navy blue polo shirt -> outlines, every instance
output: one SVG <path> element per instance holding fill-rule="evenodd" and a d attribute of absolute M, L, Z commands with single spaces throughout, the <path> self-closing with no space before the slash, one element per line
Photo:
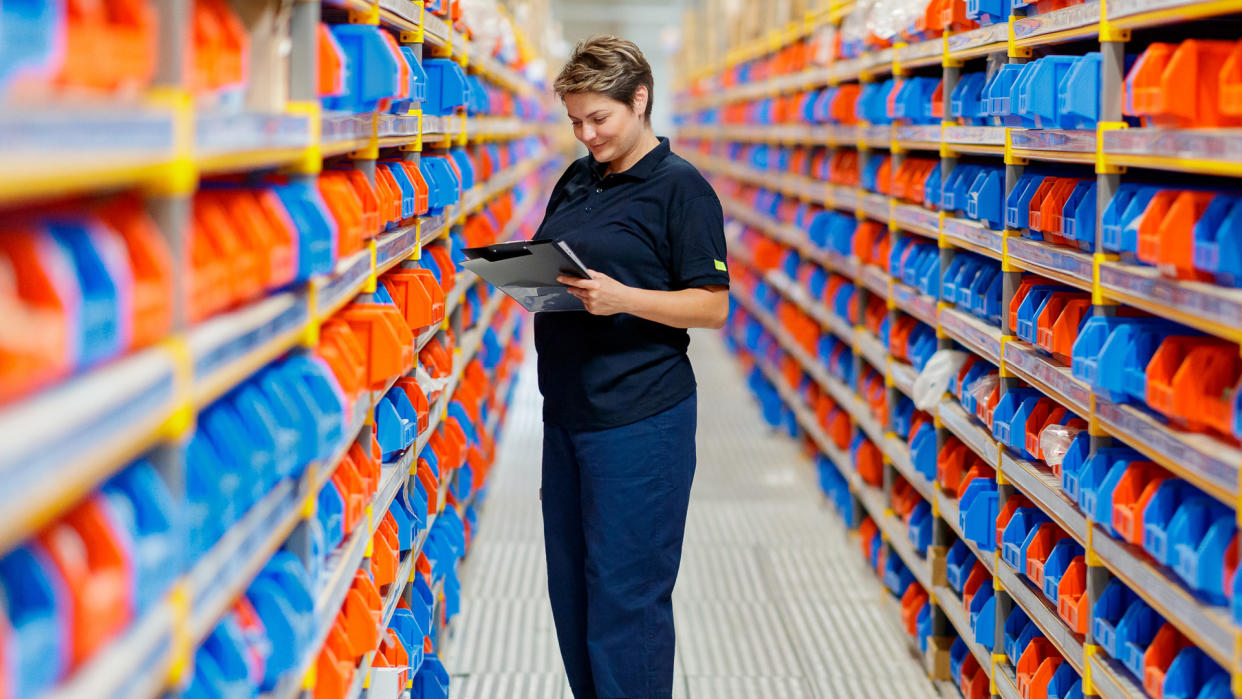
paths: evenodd
<path fill-rule="evenodd" d="M 604 176 L 607 164 L 597 162 L 589 155 L 572 163 L 553 189 L 544 219 L 534 238 L 566 241 L 586 266 L 631 287 L 665 291 L 729 284 L 721 205 L 713 189 L 692 164 L 671 152 L 667 138 L 661 138 L 659 145 L 626 172 Z M 544 399 L 544 422 L 571 430 L 600 430 L 633 423 L 672 407 L 695 391 L 696 383 L 687 353 L 689 332 L 626 314 L 597 316 L 584 312 L 537 313 L 535 323 L 539 386 Z"/>

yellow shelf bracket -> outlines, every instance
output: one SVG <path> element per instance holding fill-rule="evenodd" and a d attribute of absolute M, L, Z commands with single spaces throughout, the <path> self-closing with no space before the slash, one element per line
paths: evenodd
<path fill-rule="evenodd" d="M 1004 165 L 1024 165 L 1028 164 L 1028 159 L 1015 154 L 1012 144 L 1012 127 L 1006 127 L 1004 133 Z"/>
<path fill-rule="evenodd" d="M 1110 164 L 1103 148 L 1104 134 L 1110 131 L 1122 130 L 1128 128 L 1128 124 L 1124 122 L 1101 122 L 1097 125 L 1095 163 L 1095 170 L 1097 174 L 1123 174 L 1126 170 L 1125 166 Z"/>
<path fill-rule="evenodd" d="M 296 174 L 307 175 L 316 175 L 322 171 L 322 117 L 321 106 L 318 101 L 308 101 L 304 102 L 290 102 L 285 109 L 289 114 L 297 116 L 304 116 L 308 119 L 310 135 L 309 143 L 297 161 L 289 169 Z"/>
<path fill-rule="evenodd" d="M 1007 43 L 1007 53 L 1009 58 L 1029 58 L 1033 55 L 1031 47 L 1018 46 L 1016 42 L 1015 27 L 1015 23 L 1018 17 L 1011 14 L 1008 20 Z"/>

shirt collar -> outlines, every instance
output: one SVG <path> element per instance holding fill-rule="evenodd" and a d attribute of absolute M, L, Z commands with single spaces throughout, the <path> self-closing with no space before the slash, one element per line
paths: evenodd
<path fill-rule="evenodd" d="M 629 169 L 616 175 L 641 180 L 647 180 L 660 162 L 672 151 L 667 137 L 659 137 L 659 144 L 636 163 Z M 595 160 L 593 156 L 587 156 L 591 159 L 589 164 L 591 171 L 597 180 L 604 179 L 608 163 L 602 163 Z"/>

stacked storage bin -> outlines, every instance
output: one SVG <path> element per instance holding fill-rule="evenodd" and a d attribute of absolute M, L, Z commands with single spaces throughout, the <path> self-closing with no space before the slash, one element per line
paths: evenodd
<path fill-rule="evenodd" d="M 300 2 L 293 5 L 192 0 L 183 16 L 149 0 L 105 3 L 12 3 L 0 8 L 0 132 L 7 134 L 1 185 L 0 276 L 0 444 L 0 696 L 295 696 L 448 697 L 448 674 L 437 657 L 439 633 L 460 610 L 459 563 L 470 545 L 521 350 L 522 314 L 504 296 L 457 269 L 463 247 L 529 236 L 550 174 L 560 167 L 541 134 L 546 108 L 509 54 L 477 50 L 456 2 L 377 4 Z M 192 36 L 192 61 L 158 53 Z"/>
<path fill-rule="evenodd" d="M 728 67 L 698 66 L 678 104 L 681 146 L 714 181 L 725 208 L 735 280 L 729 338 L 770 421 L 818 451 L 817 474 L 826 495 L 860 536 L 862 554 L 900 605 L 899 614 L 931 675 L 967 697 L 1226 697 L 1242 684 L 1235 644 L 1242 621 L 1242 578 L 1236 575 L 1242 391 L 1242 297 L 1237 293 L 1241 210 L 1234 177 L 1242 176 L 1241 45 L 1206 22 L 1171 23 L 1142 3 L 1109 3 L 1103 23 L 1099 3 L 997 3 L 924 3 L 886 40 L 879 30 L 889 6 L 812 13 L 801 27 L 734 50 Z M 1235 9 L 1178 1 L 1178 17 L 1209 18 Z"/>

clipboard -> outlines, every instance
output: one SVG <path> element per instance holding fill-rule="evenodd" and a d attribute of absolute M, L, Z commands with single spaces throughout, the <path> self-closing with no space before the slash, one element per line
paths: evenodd
<path fill-rule="evenodd" d="M 581 278 L 591 278 L 586 267 L 564 241 L 541 240 L 537 241 L 516 241 L 487 246 L 462 249 L 467 259 L 462 265 L 517 301 L 529 312 L 585 311 L 582 301 L 568 292 L 568 287 L 556 281 L 557 276 L 571 276 Z"/>

